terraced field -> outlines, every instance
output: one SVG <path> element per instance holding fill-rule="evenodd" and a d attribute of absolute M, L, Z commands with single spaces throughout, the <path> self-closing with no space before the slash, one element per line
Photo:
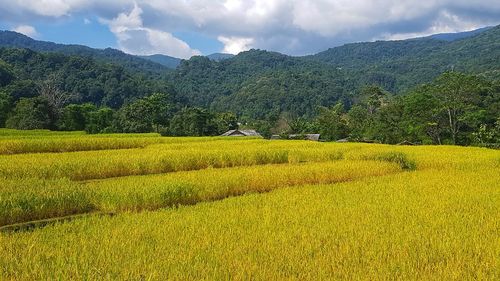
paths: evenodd
<path fill-rule="evenodd" d="M 108 135 L 92 136 L 79 133 L 25 132 L 0 129 L 0 280 L 117 280 L 208 280 L 235 279 L 269 280 L 382 279 L 422 280 L 462 280 L 466 279 L 499 280 L 500 273 L 500 150 L 446 146 L 425 146 L 409 147 L 350 143 L 346 144 L 234 138 L 164 138 L 157 135 Z"/>

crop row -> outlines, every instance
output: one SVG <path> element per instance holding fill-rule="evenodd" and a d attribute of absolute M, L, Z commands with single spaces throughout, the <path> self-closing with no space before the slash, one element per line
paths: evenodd
<path fill-rule="evenodd" d="M 500 202 L 499 173 L 493 170 L 473 171 L 455 169 L 429 170 L 370 178 L 333 185 L 307 186 L 277 190 L 266 194 L 240 196 L 212 203 L 153 212 L 125 213 L 112 217 L 91 217 L 28 232 L 0 234 L 0 279 L 46 280 L 50 279 L 107 280 L 135 280 L 139 279 L 164 280 L 234 279 L 275 280 L 497 280 L 500 275 L 500 243 L 498 243 Z M 354 165 L 353 170 L 371 168 Z M 274 176 L 269 182 L 279 181 L 280 177 Z"/>
<path fill-rule="evenodd" d="M 205 201 L 211 201 L 252 192 L 263 192 L 282 187 L 309 184 L 333 183 L 353 180 L 369 176 L 378 176 L 397 172 L 401 170 L 396 164 L 374 161 L 339 161 L 309 164 L 270 165 L 224 169 L 214 169 L 158 175 L 127 177 L 79 183 L 63 179 L 49 180 L 1 180 L 0 197 L 0 225 L 3 225 L 94 211 L 112 212 L 125 211 L 152 210 L 170 206 L 192 204 Z"/>

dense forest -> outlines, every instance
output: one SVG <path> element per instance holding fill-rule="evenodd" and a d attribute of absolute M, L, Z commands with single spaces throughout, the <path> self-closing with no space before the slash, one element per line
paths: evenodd
<path fill-rule="evenodd" d="M 38 41 L 13 32 L 0 32 L 0 71 L 0 126 L 24 129 L 47 128 L 55 130 L 85 130 L 91 133 L 114 132 L 147 132 L 156 131 L 166 135 L 216 135 L 239 126 L 257 128 L 263 135 L 284 134 L 321 133 L 324 140 L 350 139 L 356 141 L 375 141 L 387 143 L 409 142 L 442 144 L 487 145 L 500 142 L 500 26 L 461 36 L 447 36 L 448 41 L 433 37 L 407 40 L 349 44 L 311 56 L 295 57 L 253 49 L 233 57 L 219 53 L 211 57 L 196 56 L 188 60 L 180 60 L 176 69 L 172 70 L 160 63 L 178 63 L 175 59 L 160 57 L 140 58 L 111 49 L 97 50 L 82 46 L 66 45 Z"/>

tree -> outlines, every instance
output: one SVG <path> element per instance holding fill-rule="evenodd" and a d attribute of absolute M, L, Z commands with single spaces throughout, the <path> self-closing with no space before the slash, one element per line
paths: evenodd
<path fill-rule="evenodd" d="M 406 95 L 402 98 L 403 110 L 403 115 L 402 126 L 409 141 L 421 141 L 425 143 L 431 142 L 435 144 L 441 144 L 442 142 L 444 129 L 444 120 L 440 111 L 439 101 L 433 93 L 433 85 L 422 85 Z"/>
<path fill-rule="evenodd" d="M 2 60 L 0 58 L 0 88 L 9 84 L 13 81 L 15 77 L 11 66 Z"/>
<path fill-rule="evenodd" d="M 61 90 L 59 86 L 58 86 L 54 77 L 52 77 L 43 81 L 38 84 L 38 90 L 39 96 L 44 97 L 48 101 L 49 105 L 53 108 L 54 112 L 59 113 L 62 108 L 72 99 L 72 96 L 65 92 Z"/>
<path fill-rule="evenodd" d="M 369 85 L 371 86 L 366 86 L 362 88 L 360 95 L 361 100 L 360 104 L 366 107 L 367 111 L 369 115 L 373 115 L 380 107 L 387 103 L 387 101 L 389 94 L 380 87 L 376 85 Z"/>
<path fill-rule="evenodd" d="M 9 113 L 11 111 L 12 105 L 12 98 L 7 94 L 3 92 L 0 92 L 0 127 L 4 127 Z"/>
<path fill-rule="evenodd" d="M 176 136 L 204 136 L 217 135 L 217 127 L 214 121 L 214 115 L 205 109 L 195 107 L 193 108 L 184 108 L 179 112 L 174 115 L 170 123 L 169 130 L 169 134 Z"/>
<path fill-rule="evenodd" d="M 319 110 L 320 111 L 316 121 L 318 125 L 322 138 L 326 140 L 336 140 L 344 138 L 348 135 L 346 117 L 344 113 L 343 104 L 339 103 L 334 106 L 330 108 L 321 107 Z"/>
<path fill-rule="evenodd" d="M 403 113 L 403 105 L 400 99 L 394 99 L 386 104 L 386 105 L 380 108 L 376 114 L 373 124 L 373 138 L 381 142 L 394 144 L 403 141 L 405 137 L 405 131 L 402 125 Z"/>
<path fill-rule="evenodd" d="M 140 99 L 132 103 L 124 106 L 119 110 L 117 114 L 117 118 L 115 121 L 115 127 L 117 131 L 128 133 L 143 133 L 152 132 L 153 130 L 152 123 L 153 125 L 153 118 L 152 105 L 148 100 L 144 99 Z"/>
<path fill-rule="evenodd" d="M 349 138 L 356 140 L 361 140 L 365 138 L 367 134 L 367 131 L 372 120 L 368 118 L 368 112 L 366 108 L 360 105 L 355 105 L 347 112 L 347 126 L 349 133 Z"/>
<path fill-rule="evenodd" d="M 231 112 L 222 112 L 224 113 L 219 113 L 215 114 L 214 118 L 214 122 L 216 127 L 216 131 L 217 135 L 223 134 L 225 132 L 229 130 L 239 129 L 237 128 L 239 127 L 237 118 L 235 114 Z"/>
<path fill-rule="evenodd" d="M 159 133 L 161 126 L 167 127 L 171 118 L 173 115 L 174 105 L 171 101 L 171 97 L 167 94 L 159 93 L 155 93 L 145 99 L 150 103 L 150 112 L 152 125 L 154 126 L 157 133 Z"/>
<path fill-rule="evenodd" d="M 109 133 L 114 131 L 112 127 L 114 118 L 114 112 L 111 108 L 103 107 L 96 111 L 90 112 L 88 117 L 87 124 L 85 128 L 86 132 L 91 134 L 104 133 Z"/>
<path fill-rule="evenodd" d="M 78 131 L 85 130 L 89 121 L 91 113 L 97 110 L 97 109 L 94 105 L 90 104 L 76 105 L 78 104 L 70 104 L 63 109 L 59 120 L 59 129 L 67 131 Z"/>
<path fill-rule="evenodd" d="M 12 113 L 11 117 L 7 120 L 6 125 L 7 127 L 11 128 L 27 130 L 32 129 L 52 129 L 54 121 L 54 115 L 48 102 L 45 98 L 41 97 L 37 97 L 35 98 L 21 98 L 17 103 Z"/>
<path fill-rule="evenodd" d="M 476 77 L 457 72 L 446 72 L 437 78 L 434 83 L 434 94 L 439 102 L 440 109 L 446 116 L 446 126 L 451 136 L 453 145 L 458 143 L 458 136 L 462 129 L 467 123 L 467 117 L 468 113 L 477 110 L 476 104 L 481 88 L 481 81 Z"/>
<path fill-rule="evenodd" d="M 38 94 L 37 88 L 38 86 L 36 83 L 31 80 L 15 80 L 6 87 L 5 86 L 5 91 L 12 97 L 13 101 L 13 102 L 17 102 L 20 98 L 32 98 L 37 96 Z"/>

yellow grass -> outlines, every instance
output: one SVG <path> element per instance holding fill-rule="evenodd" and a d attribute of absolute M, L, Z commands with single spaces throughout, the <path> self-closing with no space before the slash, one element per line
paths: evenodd
<path fill-rule="evenodd" d="M 0 214 L 3 224 L 91 211 L 111 211 L 119 213 L 112 217 L 88 217 L 25 232 L 0 233 L 0 280 L 167 280 L 333 280 L 500 280 L 500 150 L 446 146 L 407 147 L 365 144 L 339 144 L 296 141 L 277 141 L 230 139 L 180 139 L 173 141 L 131 149 L 0 156 Z"/>

